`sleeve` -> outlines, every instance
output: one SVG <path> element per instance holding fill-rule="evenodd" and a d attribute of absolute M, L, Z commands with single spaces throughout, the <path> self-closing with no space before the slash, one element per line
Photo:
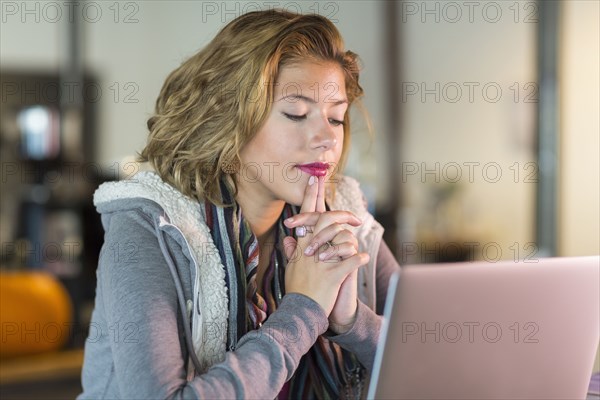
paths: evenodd
<path fill-rule="evenodd" d="M 176 290 L 160 249 L 152 224 L 143 222 L 134 214 L 128 212 L 121 216 L 113 216 L 105 240 L 105 250 L 127 248 L 126 252 L 105 252 L 99 263 L 99 290 L 103 290 L 104 308 L 108 327 L 132 327 L 136 335 L 111 340 L 114 374 L 122 398 L 275 398 L 283 384 L 293 374 L 301 358 L 328 327 L 327 317 L 321 307 L 311 299 L 299 294 L 286 295 L 277 311 L 271 315 L 261 328 L 242 337 L 235 351 L 228 352 L 224 361 L 212 367 L 205 373 L 187 382 L 179 335 L 177 316 L 178 310 Z"/>
<path fill-rule="evenodd" d="M 389 279 L 393 272 L 399 268 L 399 265 L 385 242 L 381 240 L 381 244 L 378 253 L 376 266 L 377 292 L 377 314 L 362 302 L 358 301 L 357 317 L 355 323 L 349 331 L 343 334 L 339 335 L 330 336 L 329 339 L 349 351 L 353 352 L 361 363 L 370 371 L 372 370 L 376 349 L 380 334 L 382 319 L 380 308 L 383 309 L 389 283 Z"/>

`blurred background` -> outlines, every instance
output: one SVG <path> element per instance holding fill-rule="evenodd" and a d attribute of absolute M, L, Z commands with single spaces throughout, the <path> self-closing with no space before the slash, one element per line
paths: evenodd
<path fill-rule="evenodd" d="M 132 156 L 144 146 L 147 136 L 146 122 L 166 75 L 202 47 L 228 22 L 243 13 L 276 7 L 296 12 L 324 14 L 342 31 L 347 47 L 360 55 L 363 67 L 361 81 L 374 132 L 370 137 L 358 111 L 353 126 L 353 145 L 346 173 L 359 179 L 373 213 L 386 229 L 385 238 L 401 265 L 472 260 L 535 260 L 547 256 L 598 255 L 600 251 L 599 1 L 574 1 L 248 1 L 78 1 L 0 1 L 0 52 L 1 234 L 0 262 L 1 314 L 0 395 L 4 398 L 72 398 L 79 393 L 84 340 L 93 333 L 89 323 L 94 300 L 97 257 L 103 242 L 103 229 L 92 203 L 92 194 L 100 183 L 129 177 L 138 170 Z"/>

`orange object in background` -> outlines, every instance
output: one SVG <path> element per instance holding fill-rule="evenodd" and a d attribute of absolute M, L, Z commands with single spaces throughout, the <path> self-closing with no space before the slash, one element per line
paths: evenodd
<path fill-rule="evenodd" d="M 5 271 L 0 273 L 0 321 L 1 327 L 0 354 L 2 358 L 41 353 L 59 349 L 67 343 L 72 329 L 72 306 L 70 298 L 62 283 L 49 274 L 40 272 L 15 272 Z"/>

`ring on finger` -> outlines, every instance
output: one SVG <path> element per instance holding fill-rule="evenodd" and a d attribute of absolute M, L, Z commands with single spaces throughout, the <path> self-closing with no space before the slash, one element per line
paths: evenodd
<path fill-rule="evenodd" d="M 323 260 L 333 255 L 338 252 L 337 245 L 335 244 L 331 241 L 326 241 L 323 246 L 328 246 L 323 249 L 321 254 L 319 256 L 320 259 Z M 337 255 L 339 256 L 336 256 L 338 262 L 344 260 L 343 256 Z"/>
<path fill-rule="evenodd" d="M 304 237 L 308 234 L 306 233 L 313 233 L 312 227 L 304 225 L 300 226 L 298 226 L 295 231 L 297 237 Z"/>

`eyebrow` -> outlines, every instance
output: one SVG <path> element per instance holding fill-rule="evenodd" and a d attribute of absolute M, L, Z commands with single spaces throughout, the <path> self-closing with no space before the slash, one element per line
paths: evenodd
<path fill-rule="evenodd" d="M 312 104 L 316 104 L 318 102 L 313 99 L 303 95 L 288 95 L 281 98 L 280 101 L 289 99 L 296 100 L 303 100 Z M 330 103 L 334 105 L 338 105 L 347 103 L 349 102 L 345 99 L 340 99 L 342 100 L 330 101 L 326 101 L 326 103 Z"/>

